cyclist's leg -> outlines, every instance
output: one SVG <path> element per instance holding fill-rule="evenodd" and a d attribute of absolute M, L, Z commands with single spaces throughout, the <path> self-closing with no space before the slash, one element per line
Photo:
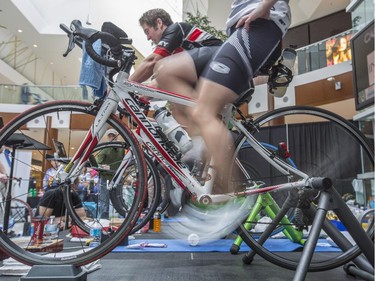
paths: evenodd
<path fill-rule="evenodd" d="M 248 30 L 242 27 L 238 28 L 219 49 L 216 53 L 213 59 L 205 69 L 198 84 L 198 102 L 193 114 L 193 119 L 204 139 L 208 149 L 214 161 L 214 165 L 218 167 L 218 173 L 223 179 L 223 185 L 227 185 L 231 168 L 230 160 L 234 150 L 230 150 L 232 142 L 228 134 L 227 129 L 217 117 L 222 111 L 226 104 L 234 102 L 242 92 L 249 90 L 249 82 L 276 47 L 278 46 L 282 36 L 280 29 L 271 21 L 262 19 L 252 22 Z"/>
<path fill-rule="evenodd" d="M 193 96 L 193 85 L 195 85 L 197 80 L 197 76 L 192 58 L 185 52 L 182 52 L 165 58 L 157 63 L 155 70 L 155 79 L 160 89 L 175 93 L 189 97 Z M 192 110 L 188 107 L 172 103 L 172 114 L 179 124 L 185 127 L 190 127 L 189 112 Z M 180 66 L 180 62 L 183 67 L 182 69 Z"/>
<path fill-rule="evenodd" d="M 219 47 L 217 46 L 204 47 L 196 48 L 169 56 L 157 63 L 155 70 L 155 75 L 158 87 L 164 90 L 188 97 L 196 97 L 194 90 L 199 77 L 204 68 Z M 191 117 L 192 109 L 188 107 L 177 104 L 173 104 L 172 113 L 175 118 L 182 126 L 186 127 L 190 135 L 195 135 L 197 132 L 192 128 Z"/>

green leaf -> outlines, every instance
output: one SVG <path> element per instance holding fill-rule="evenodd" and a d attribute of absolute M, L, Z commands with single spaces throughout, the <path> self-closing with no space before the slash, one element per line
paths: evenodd
<path fill-rule="evenodd" d="M 211 34 L 217 38 L 223 40 L 221 41 L 225 41 L 227 38 L 226 34 L 222 31 L 218 30 L 214 27 L 210 25 L 211 21 L 209 20 L 207 16 L 203 15 L 197 10 L 195 15 L 189 12 L 187 14 L 187 18 L 186 22 L 192 25 L 194 25 Z"/>

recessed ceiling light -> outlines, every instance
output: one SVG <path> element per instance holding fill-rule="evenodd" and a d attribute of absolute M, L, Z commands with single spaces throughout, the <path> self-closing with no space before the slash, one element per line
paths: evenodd
<path fill-rule="evenodd" d="M 37 44 L 33 44 L 33 47 L 36 48 L 39 46 Z"/>
<path fill-rule="evenodd" d="M 55 64 L 53 63 L 55 62 L 50 62 L 51 65 Z"/>
<path fill-rule="evenodd" d="M 18 29 L 18 32 L 21 33 L 24 31 L 22 29 Z"/>

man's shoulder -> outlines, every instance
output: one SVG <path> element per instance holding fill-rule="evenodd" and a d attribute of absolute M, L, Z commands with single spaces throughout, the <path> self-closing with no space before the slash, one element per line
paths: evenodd
<path fill-rule="evenodd" d="M 174 23 L 168 26 L 167 27 L 164 32 L 163 31 L 162 37 L 165 37 L 166 36 L 180 31 L 181 27 L 180 27 L 179 23 Z"/>
<path fill-rule="evenodd" d="M 51 189 L 47 189 L 44 193 L 41 199 L 40 198 L 40 202 L 42 205 L 46 203 L 49 205 L 50 205 L 50 202 L 53 202 L 54 205 L 56 202 L 56 198 L 60 198 L 62 195 L 62 190 L 59 188 L 53 188 Z"/>
<path fill-rule="evenodd" d="M 63 193 L 61 189 L 61 188 L 56 187 L 54 188 L 50 188 L 45 191 L 43 197 L 58 196 L 62 195 Z"/>

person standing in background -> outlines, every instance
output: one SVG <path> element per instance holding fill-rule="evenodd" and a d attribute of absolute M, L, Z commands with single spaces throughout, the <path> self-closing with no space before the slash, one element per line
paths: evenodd
<path fill-rule="evenodd" d="M 99 151 L 95 158 L 100 167 L 109 171 L 103 171 L 99 173 L 99 196 L 98 200 L 99 206 L 98 205 L 100 217 L 105 219 L 109 218 L 109 192 L 107 188 L 109 182 L 112 178 L 117 169 L 120 165 L 126 151 L 122 148 L 111 147 L 107 147 Z M 113 129 L 109 129 L 106 133 L 107 138 L 109 143 L 116 141 L 118 135 L 117 131 Z"/>
<path fill-rule="evenodd" d="M 58 161 L 54 159 L 51 159 L 50 162 L 52 167 L 48 169 L 47 170 L 44 175 L 43 180 L 43 189 L 45 192 L 48 188 L 49 189 L 57 187 L 57 185 L 54 181 L 54 178 L 57 172 L 59 165 Z"/>

